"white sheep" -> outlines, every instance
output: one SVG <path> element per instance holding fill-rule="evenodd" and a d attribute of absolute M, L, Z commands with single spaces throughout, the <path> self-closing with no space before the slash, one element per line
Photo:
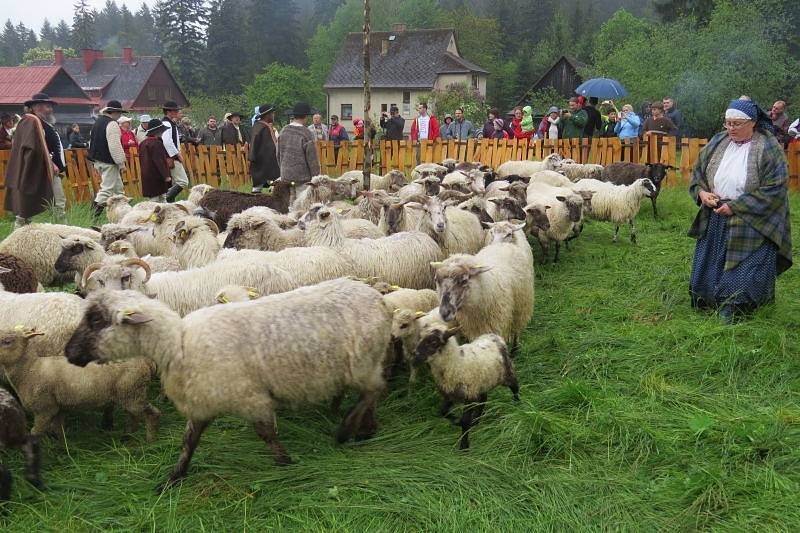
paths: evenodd
<path fill-rule="evenodd" d="M 130 211 L 127 212 L 118 222 L 119 224 L 124 225 L 145 224 L 148 220 L 153 210 L 159 203 L 151 201 L 143 201 L 132 206 Z"/>
<path fill-rule="evenodd" d="M 369 190 L 383 190 L 393 192 L 397 191 L 406 184 L 406 179 L 404 174 L 398 170 L 391 170 L 386 175 L 382 176 L 374 174 L 370 174 L 370 186 Z M 365 189 L 363 182 L 363 172 L 359 170 L 352 170 L 342 174 L 339 179 L 346 178 L 358 178 L 359 189 Z"/>
<path fill-rule="evenodd" d="M 507 161 L 499 166 L 496 171 L 497 178 L 503 178 L 514 175 L 528 177 L 534 173 L 543 170 L 558 170 L 561 164 L 562 155 L 555 153 L 546 157 L 541 161 L 531 161 L 527 160 L 517 161 Z"/>
<path fill-rule="evenodd" d="M 58 273 L 55 268 L 55 264 L 62 250 L 61 242 L 64 237 L 74 235 L 85 237 L 100 242 L 100 234 L 95 231 L 77 227 L 52 224 L 30 224 L 14 231 L 0 243 L 0 253 L 12 255 L 27 263 L 33 270 L 39 282 L 46 287 L 56 282 L 64 282 L 69 281 L 69 276 Z"/>
<path fill-rule="evenodd" d="M 228 262 L 217 261 L 203 267 L 177 272 L 164 272 L 151 275 L 149 267 L 139 259 L 130 259 L 120 263 L 90 266 L 84 274 L 82 286 L 87 294 L 102 289 L 124 290 L 129 289 L 136 290 L 163 302 L 182 316 L 201 308 L 216 304 L 217 291 L 228 285 L 240 285 L 253 287 L 262 294 L 273 294 L 291 290 L 297 286 L 290 274 L 282 269 L 270 264 L 239 261 Z"/>
<path fill-rule="evenodd" d="M 299 194 L 291 206 L 291 211 L 306 211 L 309 207 L 315 203 L 322 203 L 330 201 L 333 196 L 333 190 L 330 182 L 331 178 L 326 175 L 318 175 L 312 177 L 304 191 Z"/>
<path fill-rule="evenodd" d="M 203 431 L 218 416 L 233 415 L 253 423 L 257 433 L 272 449 L 277 464 L 289 464 L 291 460 L 277 437 L 275 410 L 284 405 L 294 407 L 325 402 L 342 395 L 348 389 L 356 389 L 362 396 L 344 419 L 337 433 L 337 441 L 368 438 L 376 431 L 375 409 L 387 385 L 383 376 L 383 362 L 391 332 L 391 315 L 378 292 L 362 283 L 343 278 L 277 295 L 267 296 L 253 301 L 214 306 L 194 313 L 182 319 L 160 303 L 129 291 L 104 291 L 90 298 L 88 312 L 66 354 L 70 361 L 79 365 L 95 359 L 113 360 L 141 356 L 149 357 L 157 364 L 165 392 L 188 421 L 181 456 L 167 483 L 171 485 L 185 477 L 191 457 Z M 89 318 L 96 313 L 110 318 L 109 322 L 99 323 Z"/>
<path fill-rule="evenodd" d="M 143 224 L 104 224 L 100 229 L 101 236 L 100 243 L 107 249 L 110 244 L 116 241 L 123 240 L 130 242 L 137 256 L 142 257 L 146 255 L 158 255 L 156 242 L 153 232 L 153 227 L 152 223 L 147 223 Z M 148 213 L 146 217 L 148 221 L 152 213 Z"/>
<path fill-rule="evenodd" d="M 132 199 L 123 194 L 116 194 L 118 195 L 113 195 L 106 200 L 105 209 L 107 220 L 111 223 L 119 223 L 125 215 L 131 212 L 133 208 L 129 203 Z"/>
<path fill-rule="evenodd" d="M 22 405 L 35 416 L 31 434 L 37 436 L 47 433 L 61 434 L 64 411 L 68 409 L 82 409 L 88 407 L 104 407 L 110 403 L 117 404 L 130 414 L 135 423 L 145 418 L 147 441 L 153 441 L 156 436 L 160 412 L 147 402 L 147 391 L 153 369 L 150 362 L 140 358 L 107 365 L 94 364 L 81 368 L 69 363 L 65 357 L 38 357 L 29 344 L 29 338 L 44 333 L 20 326 L 14 329 L 0 331 L 0 365 L 14 386 Z"/>
<path fill-rule="evenodd" d="M 429 176 L 434 176 L 441 179 L 449 172 L 448 167 L 434 163 L 421 163 L 414 168 L 410 176 L 412 181 L 420 179 Z"/>
<path fill-rule="evenodd" d="M 268 264 L 278 268 L 287 273 L 295 286 L 306 286 L 341 277 L 357 275 L 358 268 L 353 260 L 335 249 L 325 246 L 311 246 L 307 247 L 289 248 L 276 252 L 272 252 L 253 250 L 239 250 L 225 249 L 221 251 L 217 259 L 217 263 L 227 262 Z"/>
<path fill-rule="evenodd" d="M 463 328 L 463 335 L 470 342 L 485 333 L 494 333 L 511 343 L 514 351 L 518 348 L 518 338 L 532 316 L 534 304 L 534 270 L 528 254 L 524 253 L 518 246 L 508 243 L 494 243 L 484 247 L 477 255 L 455 254 L 441 262 L 433 263 L 439 297 L 439 313 L 446 322 L 457 321 Z"/>
<path fill-rule="evenodd" d="M 206 184 L 199 184 L 191 187 L 188 197 L 188 201 L 195 205 L 199 205 L 201 198 L 210 191 L 215 189 L 214 187 Z"/>
<path fill-rule="evenodd" d="M 535 207 L 544 204 L 546 208 L 546 215 L 549 222 L 546 229 L 539 226 L 532 216 L 527 221 L 530 232 L 539 240 L 544 256 L 548 258 L 550 242 L 554 242 L 556 246 L 554 262 L 559 261 L 560 247 L 561 243 L 566 241 L 574 236 L 576 227 L 580 226 L 583 216 L 583 210 L 584 202 L 583 197 L 569 188 L 555 187 L 541 183 L 531 182 L 528 186 L 527 191 L 529 203 L 525 210 L 532 214 Z"/>
<path fill-rule="evenodd" d="M 515 223 L 508 221 L 501 221 L 499 222 L 487 224 L 488 228 L 486 244 L 501 243 L 507 243 L 512 244 L 523 252 L 533 265 L 533 254 L 524 232 L 526 225 L 524 222 L 520 223 Z"/>
<path fill-rule="evenodd" d="M 361 197 L 357 203 L 346 213 L 342 213 L 343 219 L 352 219 L 359 218 L 368 220 L 377 226 L 380 222 L 381 216 L 381 210 L 384 204 L 389 202 L 390 197 L 386 191 L 379 189 L 372 191 L 363 191 L 360 193 Z"/>
<path fill-rule="evenodd" d="M 219 231 L 215 223 L 209 219 L 192 216 L 180 220 L 175 224 L 172 237 L 174 244 L 174 255 L 182 268 L 186 269 L 205 266 L 215 260 L 220 249 L 218 238 Z"/>
<path fill-rule="evenodd" d="M 410 183 L 404 186 L 398 191 L 397 196 L 401 201 L 405 201 L 413 197 L 421 195 L 435 196 L 441 191 L 441 180 L 438 176 L 431 174 L 415 179 Z"/>
<path fill-rule="evenodd" d="M 630 224 L 631 232 L 630 238 L 632 243 L 636 243 L 636 237 L 634 220 L 639 211 L 642 198 L 657 195 L 657 189 L 649 178 L 640 178 L 630 185 L 612 185 L 593 190 L 590 184 L 584 184 L 585 180 L 581 180 L 574 184 L 573 189 L 584 191 L 592 191 L 590 217 L 597 220 L 615 222 L 613 242 L 617 242 L 620 225 L 626 223 Z M 583 190 L 582 185 L 590 186 Z"/>
<path fill-rule="evenodd" d="M 533 183 L 541 183 L 557 187 L 569 187 L 573 184 L 567 177 L 557 172 L 549 170 L 542 170 L 532 174 L 529 181 L 529 186 Z"/>
<path fill-rule="evenodd" d="M 219 304 L 224 304 L 249 301 L 259 298 L 261 295 L 258 290 L 252 287 L 246 287 L 238 285 L 230 285 L 225 287 L 224 287 L 217 292 L 215 299 Z"/>
<path fill-rule="evenodd" d="M 108 254 L 120 256 L 126 259 L 139 258 L 150 266 L 152 273 L 176 271 L 182 270 L 182 266 L 177 258 L 172 257 L 147 255 L 140 258 L 136 253 L 132 244 L 127 241 L 122 240 L 112 242 L 108 247 Z"/>
<path fill-rule="evenodd" d="M 364 278 L 377 277 L 391 284 L 409 288 L 421 289 L 433 287 L 433 279 L 429 263 L 443 256 L 438 244 L 426 234 L 418 232 L 404 232 L 377 239 L 346 239 L 338 214 L 320 204 L 315 204 L 300 221 L 306 232 L 307 245 L 331 247 L 352 260 L 356 270 L 355 275 Z"/>
<path fill-rule="evenodd" d="M 424 232 L 435 240 L 441 247 L 446 256 L 455 253 L 464 253 L 471 254 L 476 253 L 483 247 L 485 235 L 479 218 L 470 212 L 455 208 L 445 208 L 437 197 L 426 197 L 424 203 L 418 202 L 409 202 L 405 207 L 422 211 L 423 215 L 420 219 L 417 231 Z"/>
<path fill-rule="evenodd" d="M 460 327 L 451 327 L 442 322 L 436 322 L 420 329 L 420 340 L 416 348 L 415 364 L 428 363 L 437 386 L 444 398 L 440 413 L 447 416 L 455 402 L 462 402 L 469 405 L 465 407 L 460 422 L 462 431 L 458 446 L 462 449 L 469 449 L 469 432 L 476 424 L 483 412 L 490 391 L 501 385 L 507 386 L 511 391 L 515 400 L 519 401 L 519 386 L 506 344 L 500 336 L 493 334 L 484 334 L 467 344 L 459 345 L 454 336 L 460 331 Z"/>
<path fill-rule="evenodd" d="M 175 246 L 173 238 L 174 228 L 178 222 L 191 216 L 189 210 L 182 205 L 175 203 L 171 204 L 158 204 L 154 207 L 149 219 L 153 226 L 152 234 L 154 239 L 154 251 L 149 253 L 153 255 L 175 256 Z"/>
<path fill-rule="evenodd" d="M 442 188 L 467 193 L 484 194 L 485 190 L 485 177 L 484 173 L 477 169 L 473 169 L 468 171 L 458 170 L 449 173 L 442 179 L 441 184 Z"/>
<path fill-rule="evenodd" d="M 588 164 L 568 163 L 562 162 L 562 164 L 558 170 L 558 172 L 564 175 L 572 182 L 576 182 L 582 179 L 599 179 L 604 167 L 598 164 Z"/>

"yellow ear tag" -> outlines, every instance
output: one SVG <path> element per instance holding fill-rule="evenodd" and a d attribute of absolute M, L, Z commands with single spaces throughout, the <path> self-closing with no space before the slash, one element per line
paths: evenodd
<path fill-rule="evenodd" d="M 17 331 L 21 331 L 25 330 L 25 326 L 21 324 L 18 324 L 14 326 L 14 330 Z"/>
<path fill-rule="evenodd" d="M 149 221 L 156 222 L 158 219 L 156 215 L 154 214 L 153 214 L 149 217 Z"/>
<path fill-rule="evenodd" d="M 421 311 L 417 311 L 415 314 L 415 318 L 420 318 L 424 316 L 427 314 Z"/>

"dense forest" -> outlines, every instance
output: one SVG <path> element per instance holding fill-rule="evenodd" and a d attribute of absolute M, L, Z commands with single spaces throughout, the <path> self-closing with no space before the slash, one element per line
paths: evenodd
<path fill-rule="evenodd" d="M 588 65 L 583 76 L 602 75 L 619 79 L 631 90 L 630 101 L 635 104 L 671 93 L 690 114 L 690 123 L 698 130 L 707 130 L 716 119 L 720 102 L 734 94 L 749 93 L 765 102 L 780 97 L 792 101 L 800 100 L 798 51 L 800 47 L 800 3 L 793 0 L 598 0 L 372 0 L 372 29 L 387 30 L 393 22 L 405 22 L 409 28 L 455 27 L 461 55 L 490 70 L 486 104 L 508 107 L 564 53 Z M 52 56 L 52 48 L 64 48 L 69 55 L 82 48 L 102 48 L 107 55 L 119 55 L 123 46 L 132 46 L 138 55 L 164 55 L 187 93 L 199 108 L 247 106 L 266 98 L 282 106 L 302 96 L 319 106 L 323 101 L 322 86 L 347 31 L 360 31 L 363 20 L 363 0 L 180 0 L 158 0 L 150 7 L 144 3 L 135 13 L 111 0 L 100 10 L 90 9 L 85 0 L 77 0 L 72 21 L 44 21 L 39 32 L 8 20 L 0 33 L 0 65 L 16 65 Z M 533 106 L 544 109 L 556 101 L 535 101 Z M 552 94 L 539 99 L 553 100 Z"/>

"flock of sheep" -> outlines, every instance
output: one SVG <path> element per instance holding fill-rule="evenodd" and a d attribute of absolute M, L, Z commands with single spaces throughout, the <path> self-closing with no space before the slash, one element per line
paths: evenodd
<path fill-rule="evenodd" d="M 193 187 L 187 201 L 172 204 L 138 203 L 119 195 L 107 201 L 108 224 L 92 229 L 52 224 L 33 224 L 16 230 L 0 244 L 0 363 L 5 383 L 20 401 L 0 388 L 0 447 L 22 447 L 28 462 L 26 478 L 40 487 L 38 437 L 61 432 L 65 410 L 103 409 L 105 426 L 113 424 L 113 406 L 120 406 L 135 422 L 144 421 L 148 440 L 156 439 L 160 413 L 147 399 L 148 384 L 157 372 L 164 393 L 187 420 L 182 453 L 165 487 L 184 478 L 203 430 L 218 416 L 233 415 L 248 421 L 273 452 L 277 465 L 292 462 L 276 433 L 276 410 L 283 405 L 298 409 L 331 401 L 336 410 L 348 390 L 361 394 L 336 431 L 337 441 L 368 438 L 376 432 L 375 405 L 386 392 L 388 375 L 406 365 L 413 381 L 415 368 L 426 363 L 444 400 L 441 413 L 449 416 L 453 403 L 462 403 L 460 448 L 469 448 L 469 432 L 482 413 L 489 392 L 502 384 L 518 399 L 519 387 L 511 359 L 534 308 L 534 259 L 528 236 L 536 238 L 546 258 L 552 244 L 558 261 L 560 245 L 580 235 L 585 217 L 631 225 L 631 240 L 635 242 L 634 220 L 643 197 L 656 197 L 667 168 L 662 165 L 579 165 L 554 154 L 541 161 L 508 161 L 495 170 L 480 164 L 454 161 L 418 165 L 409 179 L 398 171 L 372 177 L 370 190 L 364 190 L 361 172 L 349 172 L 336 179 L 319 175 L 295 198 L 293 183 L 279 180 L 270 195 L 218 190 L 204 184 Z M 43 286 L 61 285 L 74 280 L 77 294 L 41 291 Z M 9 497 L 10 474 L 0 465 L 0 500 Z M 34 417 L 30 433 L 22 407 Z"/>

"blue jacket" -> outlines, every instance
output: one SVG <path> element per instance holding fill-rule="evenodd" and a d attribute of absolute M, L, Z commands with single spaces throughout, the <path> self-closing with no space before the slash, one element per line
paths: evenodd
<path fill-rule="evenodd" d="M 615 127 L 614 130 L 620 139 L 634 138 L 638 136 L 638 130 L 642 120 L 633 112 L 631 112 L 623 118 L 621 118 Z"/>

